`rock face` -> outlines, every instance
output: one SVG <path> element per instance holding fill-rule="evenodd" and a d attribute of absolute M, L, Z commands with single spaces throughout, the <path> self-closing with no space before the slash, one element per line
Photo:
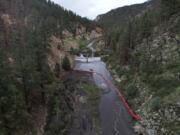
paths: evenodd
<path fill-rule="evenodd" d="M 87 33 L 86 32 L 86 28 L 81 26 L 82 27 L 77 28 L 76 31 L 76 35 L 79 35 Z"/>
<path fill-rule="evenodd" d="M 171 107 L 163 109 L 159 109 L 159 111 L 158 112 L 150 113 L 143 113 L 144 116 L 143 117 L 142 121 L 136 123 L 134 127 L 135 131 L 138 133 L 145 135 L 160 135 L 164 134 L 171 135 L 177 135 L 179 134 L 172 131 L 171 130 L 171 125 L 168 125 L 169 121 L 170 123 L 171 121 L 174 126 L 178 124 L 179 122 L 178 117 L 179 117 L 177 113 L 178 113 L 178 109 L 180 109 L 180 106 L 171 106 Z M 145 111 L 147 110 L 142 110 Z"/>
<path fill-rule="evenodd" d="M 141 124 L 137 122 L 134 126 L 135 127 L 133 127 L 135 132 L 139 134 L 145 134 L 145 129 Z"/>
<path fill-rule="evenodd" d="M 0 14 L 0 18 L 3 20 L 6 25 L 12 25 L 16 23 L 17 22 L 14 18 L 13 20 L 9 14 Z"/>
<path fill-rule="evenodd" d="M 165 62 L 176 59 L 179 55 L 178 51 L 177 51 L 179 48 L 179 44 L 178 46 L 176 39 L 178 37 L 171 37 L 171 34 L 167 32 L 163 33 L 162 35 L 158 36 L 152 41 L 151 46 L 149 46 L 148 50 L 150 53 L 150 60 L 153 61 L 158 60 L 156 61 L 161 61 Z M 145 43 L 143 43 L 139 45 L 136 49 L 138 49 L 135 51 L 142 51 L 140 50 L 144 49 Z"/>

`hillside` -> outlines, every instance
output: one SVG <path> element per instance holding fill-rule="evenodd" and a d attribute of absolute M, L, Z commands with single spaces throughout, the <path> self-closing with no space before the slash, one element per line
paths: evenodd
<path fill-rule="evenodd" d="M 71 62 L 71 66 L 73 63 L 73 54 L 72 50 L 77 49 L 78 51 L 79 45 L 86 45 L 90 39 L 97 37 L 101 35 L 101 29 L 93 22 L 85 18 L 79 16 L 48 0 L 0 0 L 0 77 L 0 135 L 30 135 L 35 134 L 40 135 L 45 134 L 49 135 L 50 134 L 56 135 L 57 134 L 67 134 L 71 123 L 71 116 L 73 111 L 73 107 L 72 103 L 75 95 L 71 92 L 77 90 L 76 86 L 72 87 L 71 84 L 67 84 L 65 77 L 69 74 L 62 68 L 63 63 Z"/>
<path fill-rule="evenodd" d="M 105 35 L 106 39 L 106 49 L 104 50 L 110 56 L 107 60 L 109 68 L 116 79 L 117 84 L 126 89 L 124 93 L 127 97 L 130 104 L 136 109 L 136 113 L 142 116 L 142 121 L 136 122 L 134 128 L 137 133 L 145 135 L 162 135 L 166 134 L 171 135 L 178 135 L 180 132 L 179 122 L 180 96 L 180 81 L 179 77 L 180 69 L 180 56 L 179 52 L 180 38 L 180 0 L 161 0 L 160 3 L 152 0 L 146 3 L 138 5 L 131 5 L 133 6 L 119 8 L 101 16 L 99 19 L 99 23 L 104 24 L 106 31 Z M 153 6 L 152 2 L 157 2 L 161 5 L 157 6 Z M 150 3 L 151 7 L 156 9 L 156 10 L 147 7 Z M 108 24 L 110 28 L 114 28 L 114 30 L 106 28 Z M 126 16 L 132 16 L 128 20 Z M 112 51 L 106 51 L 108 49 Z"/>
<path fill-rule="evenodd" d="M 110 27 L 111 28 L 116 29 L 120 27 L 126 23 L 126 22 L 130 20 L 134 17 L 142 13 L 146 10 L 148 9 L 149 10 L 157 10 L 157 8 L 158 8 L 160 4 L 160 0 L 153 0 L 146 2 L 142 4 L 138 4 L 129 6 L 122 7 L 115 9 L 112 10 L 105 14 L 99 15 L 95 20 L 101 24 L 106 28 Z"/>

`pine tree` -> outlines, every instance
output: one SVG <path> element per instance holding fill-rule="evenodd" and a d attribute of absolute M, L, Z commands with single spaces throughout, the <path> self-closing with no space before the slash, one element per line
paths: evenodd
<path fill-rule="evenodd" d="M 1 134 L 8 135 L 12 132 L 18 129 L 23 128 L 24 125 L 21 123 L 26 123 L 26 121 L 28 118 L 27 116 L 25 120 L 25 118 L 26 112 L 24 108 L 24 104 L 22 94 L 20 89 L 18 89 L 17 84 L 17 82 L 14 76 L 12 71 L 13 71 L 10 66 L 10 64 L 7 59 L 7 57 L 4 52 L 2 48 L 0 47 L 0 89 L 0 131 Z"/>
<path fill-rule="evenodd" d="M 56 63 L 55 67 L 54 71 L 55 69 L 55 75 L 57 78 L 60 77 L 61 68 L 59 63 Z"/>
<path fill-rule="evenodd" d="M 71 66 L 69 58 L 66 56 L 65 56 L 63 60 L 62 67 L 63 69 L 67 71 L 71 69 Z"/>
<path fill-rule="evenodd" d="M 180 0 L 161 0 L 162 15 L 163 17 L 167 19 L 168 18 L 172 15 L 178 12 L 179 12 L 180 8 Z"/>
<path fill-rule="evenodd" d="M 47 63 L 47 56 L 48 52 L 49 42 L 48 31 L 46 34 L 46 27 L 42 27 L 40 27 L 38 31 L 34 31 L 30 32 L 29 42 L 29 46 L 31 46 L 31 50 L 33 58 L 34 67 L 31 68 L 34 69 L 34 76 L 36 76 L 35 83 L 36 81 L 36 86 L 37 84 L 40 88 L 41 98 L 42 103 L 46 104 L 45 103 L 46 90 L 45 85 L 46 85 L 52 82 L 53 78 L 53 75 L 50 69 L 48 64 Z M 45 29 L 43 30 L 42 28 L 43 28 Z"/>

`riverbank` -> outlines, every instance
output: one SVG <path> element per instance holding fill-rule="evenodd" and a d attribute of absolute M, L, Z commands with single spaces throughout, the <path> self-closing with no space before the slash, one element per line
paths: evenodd
<path fill-rule="evenodd" d="M 69 135 L 99 135 L 101 132 L 100 122 L 99 105 L 100 96 L 101 90 L 96 87 L 94 82 L 92 78 L 92 75 L 84 73 L 77 72 L 75 71 L 71 71 L 67 77 L 66 81 L 67 85 L 69 85 L 73 86 L 74 91 L 73 94 L 73 100 L 72 104 L 73 108 L 71 124 L 71 129 L 70 127 Z"/>
<path fill-rule="evenodd" d="M 124 91 L 124 95 L 126 96 L 134 111 L 141 116 L 142 116 L 142 120 L 140 121 L 136 121 L 134 128 L 137 133 L 144 135 L 155 135 L 170 134 L 175 135 L 179 134 L 179 115 L 178 117 L 179 111 L 178 92 L 178 87 L 175 93 L 171 89 L 172 89 L 177 85 L 173 85 L 168 89 L 172 91 L 172 92 L 165 97 L 164 99 L 159 97 L 156 98 L 155 95 L 156 93 L 151 91 L 152 88 L 150 86 L 143 82 L 142 77 L 140 74 L 132 72 L 129 66 L 118 66 L 119 64 L 115 62 L 116 59 L 114 55 L 114 58 L 108 59 L 108 69 L 118 85 L 122 84 L 121 85 L 121 88 L 125 87 Z M 172 80 L 169 81 L 171 82 L 167 82 L 167 86 L 171 84 Z M 163 84 L 157 84 L 158 82 L 155 84 L 160 87 Z M 173 83 L 177 84 L 175 81 Z"/>

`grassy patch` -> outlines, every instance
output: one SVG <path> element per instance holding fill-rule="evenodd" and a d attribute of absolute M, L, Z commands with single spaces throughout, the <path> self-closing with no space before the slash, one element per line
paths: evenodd
<path fill-rule="evenodd" d="M 163 122 L 164 128 L 165 126 L 167 130 L 171 132 L 171 134 L 173 134 L 174 135 L 175 132 L 175 135 L 179 135 L 178 134 L 180 133 L 180 127 L 179 122 L 173 122 L 175 121 L 171 122 L 167 121 L 164 123 Z"/>
<path fill-rule="evenodd" d="M 79 48 L 86 48 L 89 42 L 88 40 L 81 40 L 79 43 Z"/>
<path fill-rule="evenodd" d="M 161 104 L 161 98 L 160 97 L 156 97 L 152 99 L 149 105 L 150 105 L 150 109 L 153 111 L 158 111 L 159 108 L 160 110 Z"/>
<path fill-rule="evenodd" d="M 72 41 L 72 39 L 66 39 L 65 41 L 64 39 L 64 44 L 67 45 L 71 45 Z"/>
<path fill-rule="evenodd" d="M 117 60 L 118 58 L 116 54 L 111 54 L 111 58 L 110 56 L 107 62 L 111 65 L 113 69 L 117 69 L 117 68 L 118 61 Z"/>
<path fill-rule="evenodd" d="M 83 86 L 87 93 L 91 95 L 93 98 L 98 97 L 99 97 L 100 93 L 100 90 L 96 87 L 92 85 L 88 84 L 83 84 Z"/>
<path fill-rule="evenodd" d="M 173 105 L 175 103 L 180 102 L 180 97 L 179 99 L 180 95 L 180 87 L 177 87 L 174 92 L 173 92 L 169 95 L 164 98 L 163 100 L 163 104 L 166 105 Z"/>

